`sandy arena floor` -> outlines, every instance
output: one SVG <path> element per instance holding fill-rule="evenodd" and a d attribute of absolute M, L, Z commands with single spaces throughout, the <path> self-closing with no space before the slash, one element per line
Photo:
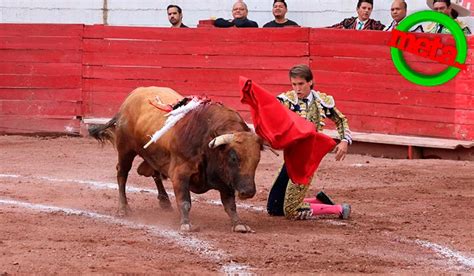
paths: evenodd
<path fill-rule="evenodd" d="M 311 194 L 322 188 L 338 202 L 352 203 L 353 212 L 350 220 L 344 221 L 330 217 L 307 221 L 290 221 L 280 217 L 269 217 L 265 211 L 266 197 L 282 159 L 268 152 L 264 153 L 257 172 L 257 195 L 250 200 L 237 202 L 239 215 L 255 230 L 256 234 L 237 234 L 230 231 L 230 221 L 220 204 L 218 193 L 214 191 L 201 195 L 193 195 L 192 222 L 202 228 L 199 233 L 179 234 L 179 217 L 172 197 L 174 210 L 168 213 L 159 208 L 153 180 L 136 175 L 137 158 L 129 178 L 127 195 L 133 212 L 129 217 L 116 217 L 118 201 L 115 178 L 116 153 L 110 144 L 102 148 L 93 139 L 64 137 L 56 138 L 43 138 L 0 135 L 0 274 L 37 273 L 47 274 L 60 273 L 170 273 L 213 274 L 227 272 L 278 274 L 325 273 L 425 273 L 474 273 L 474 236 L 472 215 L 474 211 L 474 162 L 435 160 L 390 160 L 350 154 L 344 162 L 335 162 L 332 153 L 325 158 L 311 187 Z M 172 192 L 171 184 L 165 181 L 165 187 Z"/>

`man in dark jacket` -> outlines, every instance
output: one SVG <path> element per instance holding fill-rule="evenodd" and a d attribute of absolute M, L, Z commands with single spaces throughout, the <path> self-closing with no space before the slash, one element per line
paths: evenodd
<path fill-rule="evenodd" d="M 251 27 L 258 28 L 258 24 L 254 21 L 248 19 L 247 17 L 248 13 L 248 9 L 246 4 L 242 1 L 237 1 L 233 6 L 232 11 L 233 19 L 226 20 L 222 18 L 219 18 L 214 22 L 214 26 L 222 28 L 235 27 L 243 28 L 246 27 Z"/>
<path fill-rule="evenodd" d="M 179 6 L 175 5 L 169 5 L 167 8 L 168 19 L 169 21 L 172 25 L 171 27 L 174 28 L 188 28 L 187 26 L 182 23 L 183 16 L 182 11 L 182 10 Z"/>

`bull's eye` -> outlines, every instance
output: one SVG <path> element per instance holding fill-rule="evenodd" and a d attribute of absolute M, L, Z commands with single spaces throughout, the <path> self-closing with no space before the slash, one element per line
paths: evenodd
<path fill-rule="evenodd" d="M 236 150 L 230 149 L 229 154 L 229 160 L 231 164 L 236 164 L 236 166 L 239 162 L 239 158 L 236 152 L 234 151 Z"/>

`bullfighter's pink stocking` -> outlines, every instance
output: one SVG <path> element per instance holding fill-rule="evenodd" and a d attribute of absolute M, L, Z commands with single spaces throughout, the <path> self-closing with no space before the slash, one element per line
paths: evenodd
<path fill-rule="evenodd" d="M 342 212 L 342 206 L 340 205 L 330 205 L 324 204 L 312 203 L 311 202 L 310 207 L 313 212 L 313 215 L 322 215 L 333 214 L 340 215 Z"/>
<path fill-rule="evenodd" d="M 305 202 L 313 204 L 322 204 L 324 203 L 319 200 L 315 198 L 305 198 L 304 201 Z"/>

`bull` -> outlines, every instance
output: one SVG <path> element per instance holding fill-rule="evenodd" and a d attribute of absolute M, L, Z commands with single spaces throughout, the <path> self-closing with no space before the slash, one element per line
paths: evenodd
<path fill-rule="evenodd" d="M 171 209 L 169 197 L 163 185 L 162 179 L 169 178 L 172 183 L 178 209 L 180 213 L 180 230 L 185 232 L 197 230 L 191 223 L 189 217 L 191 206 L 190 192 L 200 194 L 212 189 L 218 190 L 225 210 L 231 220 L 233 232 L 252 232 L 251 228 L 240 220 L 236 210 L 235 193 L 241 199 L 251 198 L 256 194 L 255 173 L 263 146 L 262 139 L 253 133 L 238 113 L 219 103 L 208 101 L 203 103 L 188 113 L 155 142 L 144 148 L 153 133 L 163 127 L 167 118 L 168 111 L 162 110 L 151 104 L 153 99 L 159 99 L 165 106 L 183 100 L 183 96 L 169 88 L 153 87 L 141 87 L 136 89 L 127 97 L 116 115 L 106 124 L 89 127 L 89 134 L 104 144 L 107 140 L 113 143 L 118 153 L 117 178 L 119 190 L 119 213 L 126 215 L 130 210 L 126 195 L 126 181 L 134 159 L 137 155 L 144 159 L 136 171 L 141 175 L 153 178 L 157 188 L 160 207 L 164 209 Z"/>

